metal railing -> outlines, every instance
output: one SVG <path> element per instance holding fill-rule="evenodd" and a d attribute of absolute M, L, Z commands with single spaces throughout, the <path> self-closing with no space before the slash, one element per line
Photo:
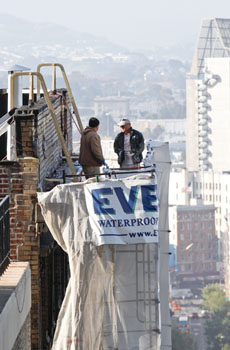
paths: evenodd
<path fill-rule="evenodd" d="M 96 174 L 94 174 L 94 178 L 95 176 L 98 182 L 99 178 L 100 177 L 104 177 L 112 179 L 112 178 L 115 179 L 119 178 L 119 175 L 125 175 L 130 176 L 136 174 L 140 174 L 149 173 L 154 177 L 155 171 L 156 173 L 155 165 L 151 166 L 143 166 L 136 168 L 110 168 L 104 169 L 104 171 L 100 173 Z M 86 178 L 88 174 L 81 173 L 79 174 L 73 175 L 75 176 L 66 174 L 65 170 L 63 170 L 62 179 L 63 183 L 67 183 L 66 179 L 69 179 L 73 181 L 74 178 L 76 182 L 81 182 L 82 178 Z"/>
<path fill-rule="evenodd" d="M 11 93 L 10 104 L 10 109 L 15 108 L 14 103 L 15 79 L 18 76 L 28 76 L 30 79 L 30 87 L 29 100 L 33 102 L 33 91 L 34 91 L 33 87 L 34 85 L 33 78 L 36 77 L 39 81 L 42 88 L 45 99 L 52 118 L 56 131 L 64 153 L 66 157 L 67 162 L 72 173 L 72 175 L 76 175 L 76 172 L 71 158 L 64 138 L 56 116 L 55 110 L 51 102 L 47 89 L 43 76 L 40 73 L 36 72 L 17 72 L 10 75 L 10 89 Z"/>
<path fill-rule="evenodd" d="M 42 63 L 37 66 L 37 73 L 40 73 L 41 68 L 44 67 L 50 66 L 53 68 L 52 81 L 52 91 L 56 91 L 56 67 L 58 67 L 61 71 L 68 93 L 69 97 L 71 103 L 77 120 L 80 132 L 81 134 L 83 131 L 83 127 L 81 119 L 75 102 L 66 73 L 65 74 L 65 70 L 62 64 L 56 63 Z M 38 78 L 37 83 L 37 98 L 40 98 L 40 82 Z"/>
<path fill-rule="evenodd" d="M 0 275 L 2 274 L 9 263 L 10 259 L 10 227 L 9 210 L 10 206 L 9 205 L 9 195 L 6 195 L 0 202 Z"/>

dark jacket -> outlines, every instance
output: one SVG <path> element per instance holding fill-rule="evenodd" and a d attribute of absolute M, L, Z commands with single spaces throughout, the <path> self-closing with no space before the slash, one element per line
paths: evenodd
<path fill-rule="evenodd" d="M 80 150 L 79 163 L 84 166 L 99 166 L 101 165 L 101 161 L 105 160 L 104 159 L 102 151 L 100 137 L 94 129 L 90 127 L 86 127 L 82 134 L 80 146 Z"/>
<path fill-rule="evenodd" d="M 136 130 L 131 128 L 130 138 L 131 152 L 132 154 L 133 152 L 133 160 L 134 164 L 140 163 L 142 160 L 142 153 L 144 149 L 144 139 L 142 133 Z M 120 156 L 122 151 L 124 151 L 124 134 L 125 133 L 121 132 L 116 136 L 114 143 L 114 151 Z"/>

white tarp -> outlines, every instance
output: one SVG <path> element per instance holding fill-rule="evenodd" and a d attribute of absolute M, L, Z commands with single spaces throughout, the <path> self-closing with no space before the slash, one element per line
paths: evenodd
<path fill-rule="evenodd" d="M 164 169 L 158 173 L 159 184 L 158 188 L 160 208 L 159 217 L 159 235 L 158 239 L 164 243 L 162 255 L 159 251 L 159 244 L 155 243 L 117 244 L 104 244 L 97 238 L 93 241 L 95 225 L 99 219 L 88 215 L 89 207 L 94 205 L 92 201 L 92 190 L 110 188 L 110 197 L 99 196 L 99 208 L 107 209 L 120 204 L 118 199 L 108 199 L 120 194 L 123 201 L 123 206 L 129 211 L 127 204 L 132 210 L 137 209 L 136 217 L 129 213 L 131 219 L 136 220 L 145 218 L 158 217 L 158 211 L 143 211 L 143 202 L 141 186 L 156 186 L 155 182 L 151 175 L 142 174 L 119 180 L 107 180 L 98 183 L 91 179 L 83 183 L 77 183 L 56 186 L 53 190 L 47 193 L 38 193 L 38 199 L 44 217 L 49 229 L 58 243 L 68 254 L 71 275 L 59 315 L 52 350 L 107 350 L 111 349 L 128 350 L 155 350 L 164 349 L 161 345 L 161 330 L 165 335 L 164 345 L 169 349 L 170 343 L 168 327 L 165 323 L 169 321 L 168 296 L 168 289 L 161 293 L 159 282 L 161 278 L 158 274 L 164 271 L 164 280 L 168 279 L 167 265 L 168 253 L 168 229 L 167 206 L 169 163 L 167 159 L 166 174 Z M 143 187 L 149 196 L 147 202 L 151 210 L 159 203 L 155 197 L 155 187 L 150 187 L 149 192 Z M 162 262 L 165 266 L 159 267 L 159 254 Z M 150 230 L 138 230 L 138 232 L 151 232 Z M 162 304 L 162 311 L 159 302 L 160 294 Z M 167 155 L 168 145 L 163 152 Z M 116 194 L 115 187 L 120 188 Z M 163 285 L 168 288 L 167 281 Z M 151 237 L 156 241 L 156 236 Z"/>

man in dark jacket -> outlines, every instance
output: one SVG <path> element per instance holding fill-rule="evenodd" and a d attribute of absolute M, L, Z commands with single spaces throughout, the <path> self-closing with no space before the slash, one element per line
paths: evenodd
<path fill-rule="evenodd" d="M 99 126 L 99 119 L 92 117 L 89 121 L 89 125 L 84 130 L 81 138 L 80 149 L 79 163 L 82 165 L 86 178 L 94 177 L 95 175 L 100 173 L 100 166 L 106 164 L 103 156 L 100 137 L 97 133 Z"/>
<path fill-rule="evenodd" d="M 121 131 L 116 137 L 114 143 L 114 150 L 116 154 L 117 152 L 118 158 L 118 162 L 121 168 L 138 168 L 142 159 L 142 153 L 144 149 L 144 139 L 142 133 L 136 130 L 132 129 L 131 123 L 128 119 L 124 118 L 117 124 L 121 127 Z"/>

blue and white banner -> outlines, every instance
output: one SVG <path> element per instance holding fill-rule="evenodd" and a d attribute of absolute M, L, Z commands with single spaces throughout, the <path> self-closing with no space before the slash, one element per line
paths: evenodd
<path fill-rule="evenodd" d="M 149 177 L 148 179 L 126 179 L 103 182 L 85 184 L 84 189 L 85 193 L 86 205 L 88 211 L 90 228 L 92 233 L 92 239 L 95 245 L 110 244 L 124 244 L 147 243 L 153 243 L 158 242 L 158 231 L 159 209 L 157 194 L 157 187 L 156 178 Z"/>

